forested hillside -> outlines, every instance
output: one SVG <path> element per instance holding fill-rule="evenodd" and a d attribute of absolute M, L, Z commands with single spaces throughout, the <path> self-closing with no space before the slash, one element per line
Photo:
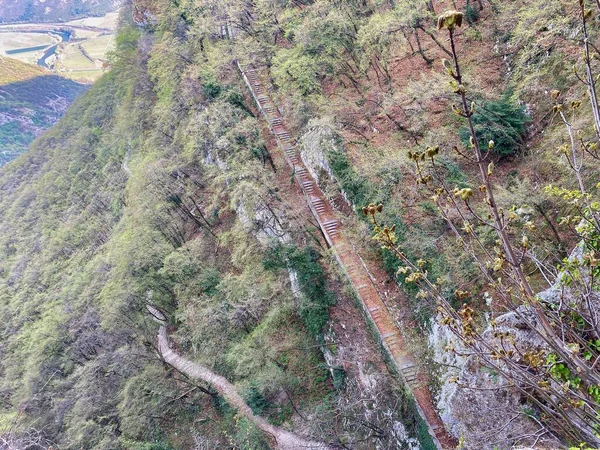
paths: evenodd
<path fill-rule="evenodd" d="M 600 116 L 596 92 L 600 4 L 591 0 L 549 1 L 322 0 L 291 2 L 223 0 L 133 0 L 124 6 L 111 70 L 73 104 L 56 125 L 32 143 L 29 151 L 0 169 L 0 448 L 169 450 L 174 449 L 425 449 L 598 448 L 600 444 L 600 297 L 598 293 Z"/>

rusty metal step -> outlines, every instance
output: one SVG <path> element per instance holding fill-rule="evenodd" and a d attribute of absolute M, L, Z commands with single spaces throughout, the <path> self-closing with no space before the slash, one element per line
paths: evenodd
<path fill-rule="evenodd" d="M 381 340 L 390 353 L 408 387 L 422 389 L 419 369 L 407 355 L 402 337 L 396 327 L 392 316 L 383 303 L 380 295 L 373 284 L 365 267 L 356 263 L 358 259 L 352 246 L 345 242 L 340 242 L 336 239 L 333 244 L 338 256 L 368 313 L 375 324 Z M 256 69 L 251 66 L 241 67 L 242 72 L 246 75 L 246 79 L 274 136 L 278 139 L 279 146 L 283 149 L 287 160 L 296 171 L 298 182 L 309 200 L 321 223 L 323 233 L 333 239 L 345 229 L 340 221 L 331 219 L 326 213 L 332 206 L 333 201 L 317 197 L 318 186 L 303 166 L 299 153 L 293 144 L 296 142 L 290 131 L 285 127 L 285 123 L 278 110 L 277 105 L 271 101 L 269 94 L 274 87 L 269 83 L 262 83 Z M 427 402 L 423 405 L 418 402 L 425 411 L 435 411 L 432 405 Z M 436 427 L 434 430 L 436 435 L 445 433 L 444 429 Z M 444 435 L 443 438 L 447 440 L 448 436 Z M 391 328 L 396 331 L 390 333 Z M 428 424 L 432 426 L 436 422 Z"/>
<path fill-rule="evenodd" d="M 302 183 L 302 187 L 307 191 L 312 192 L 314 189 L 312 181 L 305 181 L 303 182 Z"/>

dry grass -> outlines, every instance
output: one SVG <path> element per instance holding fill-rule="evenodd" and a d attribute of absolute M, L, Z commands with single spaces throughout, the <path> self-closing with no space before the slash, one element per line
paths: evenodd
<path fill-rule="evenodd" d="M 99 36 L 88 40 L 82 43 L 81 45 L 90 57 L 92 58 L 104 60 L 108 52 L 114 49 L 115 40 L 113 35 L 106 35 L 102 36 Z"/>
<path fill-rule="evenodd" d="M 17 82 L 23 81 L 48 74 L 45 70 L 38 66 L 31 65 L 15 59 L 3 56 L 0 59 L 0 85 L 4 85 Z"/>

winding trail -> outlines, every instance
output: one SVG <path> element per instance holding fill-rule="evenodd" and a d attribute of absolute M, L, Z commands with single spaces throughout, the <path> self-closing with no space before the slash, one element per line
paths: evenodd
<path fill-rule="evenodd" d="M 267 122 L 269 127 L 293 172 L 308 205 L 329 245 L 332 249 L 339 264 L 347 276 L 361 302 L 365 315 L 375 328 L 381 343 L 407 388 L 414 397 L 418 412 L 427 425 L 430 433 L 438 449 L 454 449 L 457 445 L 456 440 L 448 433 L 435 407 L 435 403 L 427 386 L 427 377 L 421 372 L 409 353 L 404 339 L 400 331 L 374 283 L 372 277 L 362 259 L 355 250 L 353 245 L 345 235 L 342 224 L 338 221 L 332 204 L 319 187 L 306 167 L 277 107 L 267 93 L 273 87 L 264 85 L 256 68 L 243 66 L 237 61 L 238 68 L 261 114 Z"/>
<path fill-rule="evenodd" d="M 183 357 L 170 348 L 166 325 L 166 317 L 153 306 L 147 305 L 148 311 L 159 325 L 158 340 L 158 351 L 165 362 L 193 379 L 200 380 L 210 385 L 234 407 L 243 415 L 271 438 L 275 443 L 275 447 L 281 450 L 334 450 L 335 446 L 305 438 L 271 424 L 265 419 L 256 415 L 237 391 L 236 387 L 225 378 L 216 374 L 206 367 Z"/>

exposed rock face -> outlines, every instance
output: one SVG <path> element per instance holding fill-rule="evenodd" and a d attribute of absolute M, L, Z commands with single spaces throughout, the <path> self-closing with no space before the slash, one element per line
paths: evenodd
<path fill-rule="evenodd" d="M 307 127 L 307 131 L 300 137 L 301 153 L 301 157 L 308 170 L 319 185 L 326 181 L 324 178 L 325 175 L 334 180 L 334 176 L 326 157 L 328 151 L 340 150 L 341 144 L 334 130 L 333 124 L 326 120 L 311 119 Z"/>
<path fill-rule="evenodd" d="M 461 367 L 465 364 L 465 359 L 452 352 L 446 351 L 446 347 L 455 340 L 455 337 L 448 328 L 439 324 L 440 317 L 436 317 L 432 322 L 431 329 L 429 336 L 429 346 L 433 351 L 434 359 L 438 364 L 442 364 L 445 370 L 442 371 L 439 381 L 441 388 L 438 395 L 437 402 L 439 413 L 448 430 L 455 436 L 460 436 L 459 424 L 453 414 L 451 401 L 456 392 L 457 384 L 449 382 L 450 379 L 459 375 Z"/>
<path fill-rule="evenodd" d="M 538 438 L 535 448 L 561 448 L 560 444 L 550 436 L 540 435 L 541 427 L 526 415 L 529 409 L 524 396 L 517 388 L 502 388 L 509 383 L 502 375 L 484 366 L 477 357 L 461 357 L 444 350 L 446 344 L 451 343 L 459 353 L 469 352 L 458 344 L 449 330 L 435 325 L 430 340 L 434 342 L 435 361 L 457 367 L 444 371 L 443 384 L 438 400 L 442 418 L 452 432 L 463 441 L 465 449 L 511 449 L 520 444 L 529 444 Z M 515 337 L 516 348 L 543 348 L 543 343 L 536 332 L 527 326 L 524 320 L 514 311 L 496 318 L 497 325 L 493 330 L 490 326 L 483 334 L 491 341 L 495 340 L 493 333 L 506 331 Z M 449 379 L 458 375 L 459 384 L 449 383 Z M 533 315 L 522 307 L 520 313 L 527 316 Z"/>
<path fill-rule="evenodd" d="M 285 215 L 281 212 L 276 212 L 268 205 L 263 202 L 256 204 L 250 204 L 241 200 L 237 209 L 237 215 L 240 221 L 246 230 L 254 235 L 261 244 L 267 245 L 275 240 L 285 244 L 290 243 L 291 239 L 287 231 L 289 228 L 286 223 Z"/>
<path fill-rule="evenodd" d="M 351 211 L 351 203 L 336 179 L 327 157 L 329 152 L 344 152 L 343 143 L 336 130 L 335 126 L 332 121 L 326 118 L 312 119 L 308 123 L 306 130 L 299 140 L 301 158 L 310 173 L 324 193 L 330 198 L 334 207 L 344 213 L 349 214 Z"/>
<path fill-rule="evenodd" d="M 442 418 L 453 434 L 464 440 L 464 449 L 506 449 L 521 445 L 531 445 L 535 441 L 535 448 L 564 448 L 551 434 L 544 434 L 541 425 L 529 416 L 535 416 L 535 410 L 528 404 L 524 395 L 516 387 L 504 387 L 510 382 L 499 373 L 484 366 L 476 356 L 464 358 L 444 349 L 450 342 L 458 354 L 468 353 L 446 327 L 441 327 L 436 320 L 433 326 L 430 341 L 435 360 L 448 368 L 442 376 L 443 387 L 438 398 L 438 405 Z M 517 350 L 516 354 L 522 354 L 528 351 L 549 351 L 548 347 L 536 329 L 541 329 L 533 310 L 524 306 L 495 318 L 495 327 L 488 326 L 482 336 L 496 348 L 503 348 L 498 336 L 507 333 L 511 338 L 510 348 Z M 538 298 L 548 303 L 557 305 L 562 301 L 568 300 L 583 315 L 597 313 L 600 309 L 600 300 L 597 292 L 587 298 L 590 305 L 583 305 L 583 297 L 562 282 L 563 274 L 559 274 L 557 284 L 538 294 Z M 581 245 L 572 252 L 570 259 L 583 257 L 583 249 Z M 449 379 L 457 376 L 460 386 L 448 383 Z"/>

